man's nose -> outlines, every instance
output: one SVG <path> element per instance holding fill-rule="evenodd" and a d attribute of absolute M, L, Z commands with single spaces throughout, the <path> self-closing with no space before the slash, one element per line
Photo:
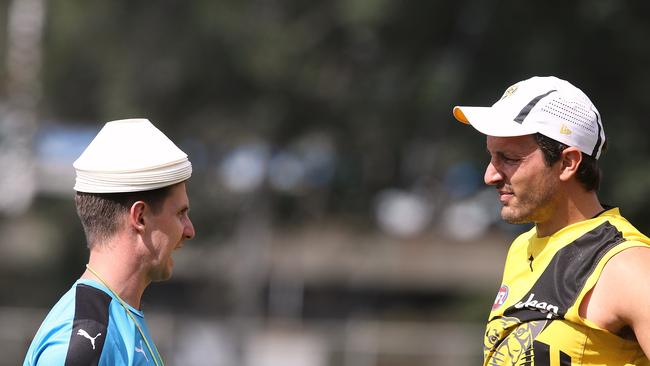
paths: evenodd
<path fill-rule="evenodd" d="M 491 160 L 487 165 L 486 170 L 484 176 L 484 180 L 485 184 L 490 185 L 496 185 L 501 181 L 503 180 L 503 176 L 493 164 Z"/>
<path fill-rule="evenodd" d="M 188 216 L 187 221 L 187 223 L 184 229 L 184 231 L 183 233 L 186 240 L 192 239 L 195 235 L 195 229 L 194 229 L 192 221 L 191 221 Z"/>

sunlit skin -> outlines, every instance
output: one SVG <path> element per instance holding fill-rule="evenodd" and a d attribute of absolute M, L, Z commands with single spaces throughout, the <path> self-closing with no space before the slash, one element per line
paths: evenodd
<path fill-rule="evenodd" d="M 189 203 L 184 183 L 173 186 L 159 213 L 148 210 L 145 219 L 149 221 L 144 236 L 144 243 L 148 252 L 144 256 L 150 258 L 150 269 L 146 273 L 149 281 L 162 281 L 171 278 L 173 266 L 172 252 L 182 246 L 185 240 L 193 238 L 195 233 L 193 225 L 189 217 Z"/>
<path fill-rule="evenodd" d="M 487 149 L 490 155 L 490 161 L 487 166 L 484 177 L 485 183 L 495 187 L 499 194 L 499 199 L 502 204 L 501 215 L 506 222 L 518 224 L 527 223 L 543 224 L 552 220 L 557 211 L 562 192 L 558 188 L 560 183 L 558 162 L 552 166 L 546 165 L 542 152 L 536 143 L 532 135 L 513 137 L 487 137 Z"/>
<path fill-rule="evenodd" d="M 185 241 L 193 238 L 195 234 L 194 228 L 189 216 L 189 205 L 185 183 L 180 183 L 171 187 L 159 211 L 155 211 L 146 203 L 142 201 L 135 202 L 123 217 L 120 229 L 107 242 L 92 246 L 89 261 L 89 265 L 102 276 L 104 281 L 125 301 L 135 308 L 139 308 L 142 295 L 147 286 L 152 282 L 165 280 L 171 277 L 173 270 L 172 252 L 182 247 Z M 97 280 L 96 276 L 88 270 L 81 277 Z"/>

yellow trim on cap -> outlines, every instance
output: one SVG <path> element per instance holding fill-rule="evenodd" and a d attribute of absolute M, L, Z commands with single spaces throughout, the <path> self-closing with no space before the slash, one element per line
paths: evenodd
<path fill-rule="evenodd" d="M 454 117 L 460 122 L 467 124 L 470 124 L 468 120 L 462 111 L 460 107 L 454 107 L 453 112 Z"/>

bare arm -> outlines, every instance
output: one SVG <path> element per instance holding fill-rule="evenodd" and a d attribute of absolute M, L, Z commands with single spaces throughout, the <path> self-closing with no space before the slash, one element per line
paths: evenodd
<path fill-rule="evenodd" d="M 631 329 L 647 357 L 650 356 L 650 247 L 634 247 L 625 250 L 611 258 L 604 268 L 596 285 L 590 294 L 586 296 L 580 307 L 580 314 L 600 326 L 612 332 L 623 336 L 627 328 Z"/>

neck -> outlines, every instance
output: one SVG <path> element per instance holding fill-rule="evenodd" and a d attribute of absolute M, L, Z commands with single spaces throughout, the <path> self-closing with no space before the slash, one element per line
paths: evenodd
<path fill-rule="evenodd" d="M 592 218 L 602 211 L 603 208 L 599 201 L 595 192 L 587 192 L 583 190 L 568 194 L 556 204 L 551 214 L 547 220 L 536 223 L 537 235 L 539 237 L 549 236 L 569 225 Z"/>
<path fill-rule="evenodd" d="M 88 264 L 96 273 L 96 275 L 87 269 L 82 275 L 81 278 L 94 280 L 104 284 L 125 302 L 135 308 L 140 309 L 142 295 L 147 284 L 139 270 L 139 267 L 133 259 L 125 258 L 126 256 L 118 254 L 118 250 L 107 250 L 108 246 L 104 246 L 101 248 L 92 248 Z"/>

